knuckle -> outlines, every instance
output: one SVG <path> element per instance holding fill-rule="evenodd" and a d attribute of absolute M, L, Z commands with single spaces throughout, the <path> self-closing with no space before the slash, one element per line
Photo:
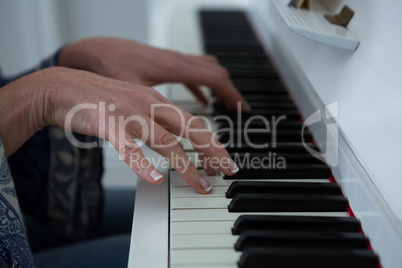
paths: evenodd
<path fill-rule="evenodd" d="M 170 149 L 174 148 L 178 148 L 179 146 L 177 143 L 177 139 L 174 138 L 169 132 L 165 131 L 160 131 L 158 134 L 158 140 L 160 144 L 169 146 Z"/>
<path fill-rule="evenodd" d="M 223 67 L 220 67 L 218 73 L 218 77 L 223 78 L 221 79 L 225 79 L 229 78 L 229 73 L 227 69 Z"/>
<path fill-rule="evenodd" d="M 182 55 L 179 53 L 172 51 L 168 51 L 168 53 L 164 53 L 161 58 L 161 62 L 163 62 L 163 66 L 165 67 L 165 70 L 169 70 L 177 66 L 178 60 L 181 59 Z"/>
<path fill-rule="evenodd" d="M 222 151 L 223 149 L 215 145 L 211 144 L 209 147 L 209 152 L 210 150 L 209 154 L 212 156 L 221 156 L 223 155 L 223 151 Z"/>
<path fill-rule="evenodd" d="M 217 57 L 213 55 L 207 55 L 204 57 L 212 62 L 217 63 L 219 63 L 219 61 Z"/>
<path fill-rule="evenodd" d="M 195 116 L 194 116 L 191 114 L 185 114 L 184 117 L 186 123 L 187 121 L 187 127 L 190 129 L 197 129 L 204 128 L 204 126 L 201 120 Z"/>
<path fill-rule="evenodd" d="M 156 102 L 155 101 L 155 99 L 146 89 L 144 90 L 135 90 L 130 93 L 131 97 L 136 100 L 140 100 L 142 102 L 149 103 L 147 104 Z"/>
<path fill-rule="evenodd" d="M 184 170 L 183 175 L 187 177 L 188 178 L 198 178 L 198 172 L 195 167 L 191 164 L 191 166 L 190 164 L 186 170 Z"/>
<path fill-rule="evenodd" d="M 120 142 L 120 146 L 123 151 L 127 153 L 142 153 L 141 149 L 139 147 L 136 143 L 128 141 L 129 140 L 123 140 Z"/>
<path fill-rule="evenodd" d="M 214 73 L 214 77 L 213 77 L 215 85 L 222 84 L 220 83 L 224 82 L 230 78 L 229 73 L 224 67 L 219 67 Z"/>

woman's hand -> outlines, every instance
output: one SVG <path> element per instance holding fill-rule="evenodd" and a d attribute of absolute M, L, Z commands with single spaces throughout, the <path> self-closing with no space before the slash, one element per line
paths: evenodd
<path fill-rule="evenodd" d="M 220 65 L 215 57 L 211 56 L 204 56 L 186 55 L 176 52 L 168 50 L 155 48 L 129 40 L 113 38 L 91 38 L 78 41 L 69 45 L 61 51 L 59 58 L 59 65 L 67 67 L 81 69 L 91 71 L 104 76 L 140 85 L 151 86 L 167 82 L 178 82 L 186 84 L 187 86 L 200 101 L 206 105 L 207 101 L 198 87 L 204 85 L 215 89 L 216 93 L 217 101 L 224 103 L 225 107 L 230 110 L 236 110 L 238 102 L 242 102 L 241 107 L 244 111 L 249 110 L 248 104 L 234 86 L 231 81 L 227 71 Z"/>
<path fill-rule="evenodd" d="M 200 193 L 208 193 L 211 189 L 210 185 L 191 163 L 187 166 L 183 165 L 189 161 L 182 148 L 171 133 L 187 138 L 205 157 L 215 157 L 214 163 L 219 163 L 218 168 L 227 175 L 231 175 L 237 171 L 237 167 L 227 152 L 213 136 L 204 127 L 200 120 L 174 105 L 152 88 L 104 77 L 90 72 L 60 67 L 53 67 L 24 77 L 0 89 L 0 132 L 7 154 L 10 155 L 38 130 L 48 125 L 55 125 L 67 130 L 106 139 L 113 145 L 132 170 L 145 180 L 154 184 L 162 182 L 162 174 L 146 160 L 139 145 L 132 141 L 138 138 L 166 158 L 170 163 L 195 190 Z"/>

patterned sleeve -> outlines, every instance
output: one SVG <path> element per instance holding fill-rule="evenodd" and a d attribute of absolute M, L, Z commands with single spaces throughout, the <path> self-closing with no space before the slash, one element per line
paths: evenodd
<path fill-rule="evenodd" d="M 78 148 L 70 143 L 66 137 L 64 130 L 57 127 L 49 126 L 38 132 L 6 160 L 3 155 L 1 166 L 0 177 L 3 181 L 3 162 L 6 168 L 10 183 L 16 186 L 13 192 L 15 209 L 12 205 L 20 227 L 19 236 L 29 249 L 26 239 L 25 233 L 15 196 L 18 195 L 18 201 L 22 211 L 44 225 L 72 240 L 78 240 L 93 236 L 100 224 L 102 210 L 103 196 L 101 181 L 103 171 L 102 158 L 102 151 L 100 147 L 89 149 Z M 57 61 L 61 48 L 57 53 L 41 62 L 36 68 L 15 77 L 1 80 L 2 86 L 32 72 L 57 65 Z M 11 229 L 5 230 L 3 224 L 9 214 L 3 214 L 4 209 L 0 214 L 0 230 L 2 237 L 8 233 L 17 231 Z M 96 138 L 74 133 L 76 139 L 85 142 L 101 142 Z M 10 191 L 1 183 L 0 194 L 0 211 L 4 208 L 5 204 L 3 200 L 6 195 L 3 191 Z M 28 250 L 21 260 L 30 259 L 30 251 Z M 0 254 L 3 254 L 3 248 L 4 244 L 0 244 Z M 1 242 L 6 241 L 1 238 Z M 0 267 L 2 267 L 0 258 Z"/>
<path fill-rule="evenodd" d="M 38 65 L 31 69 L 17 75 L 10 77 L 6 78 L 2 77 L 0 72 L 0 87 L 1 87 L 11 82 L 29 74 L 39 70 L 51 67 L 56 66 L 58 65 L 58 61 L 59 55 L 62 50 L 65 46 L 63 46 L 58 50 L 51 56 L 41 61 Z"/>
<path fill-rule="evenodd" d="M 25 229 L 19 207 L 15 189 L 13 181 L 2 142 L 0 138 L 0 267 L 33 267 L 34 264 Z"/>

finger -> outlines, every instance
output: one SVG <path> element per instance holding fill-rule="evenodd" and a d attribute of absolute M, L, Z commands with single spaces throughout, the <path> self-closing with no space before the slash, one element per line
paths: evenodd
<path fill-rule="evenodd" d="M 153 184 L 157 184 L 163 182 L 163 176 L 144 156 L 139 144 L 137 144 L 134 140 L 135 137 L 125 131 L 122 127 L 118 127 L 116 132 L 114 131 L 115 135 L 112 135 L 109 140 L 130 168 L 140 177 L 146 181 Z"/>
<path fill-rule="evenodd" d="M 170 56 L 178 59 L 183 61 L 187 61 L 193 64 L 198 64 L 209 63 L 218 64 L 219 62 L 218 58 L 212 55 L 200 55 L 188 54 L 184 54 L 174 50 L 165 50 Z"/>
<path fill-rule="evenodd" d="M 222 104 L 223 102 L 223 101 L 220 95 L 216 95 L 216 101 L 218 104 Z"/>
<path fill-rule="evenodd" d="M 153 111 L 151 120 L 156 122 L 165 129 L 177 136 L 187 138 L 197 152 L 201 152 L 214 159 L 218 164 L 219 169 L 226 175 L 230 176 L 236 173 L 239 169 L 228 153 L 217 139 L 210 133 L 211 127 L 206 128 L 200 120 L 164 97 L 159 93 L 155 91 L 155 97 L 160 102 L 157 106 L 153 106 L 154 111 Z M 206 117 L 205 119 L 205 123 L 210 123 Z"/>
<path fill-rule="evenodd" d="M 218 164 L 220 169 L 227 175 L 232 175 L 238 171 L 238 167 L 227 152 L 222 145 L 211 133 L 204 125 L 201 120 L 178 107 L 174 105 L 166 104 L 155 109 L 154 117 L 152 119 L 174 134 L 186 138 L 192 145 L 195 149 L 211 157 Z"/>
<path fill-rule="evenodd" d="M 171 77 L 173 81 L 170 82 L 183 82 L 186 84 L 204 85 L 213 88 L 218 96 L 222 97 L 226 109 L 231 110 L 236 110 L 239 102 L 241 111 L 249 111 L 250 107 L 247 102 L 233 84 L 230 79 L 230 77 L 226 69 L 219 65 L 215 64 L 195 64 L 181 61 L 177 64 L 175 73 Z"/>
<path fill-rule="evenodd" d="M 215 176 L 219 174 L 219 167 L 215 165 L 211 162 L 209 157 L 204 154 L 200 153 L 199 156 L 201 160 L 202 166 L 208 176 Z"/>
<path fill-rule="evenodd" d="M 209 64 L 205 66 L 210 66 L 210 64 L 214 64 L 215 65 L 219 64 L 219 62 L 218 58 L 212 55 L 184 55 L 185 58 L 193 64 Z"/>
<path fill-rule="evenodd" d="M 170 60 L 168 66 L 171 71 L 170 71 L 168 76 L 170 81 L 168 82 L 181 82 L 186 84 L 205 85 L 210 87 L 216 90 L 216 94 L 221 96 L 224 101 L 225 107 L 229 110 L 236 110 L 239 102 L 241 111 L 249 111 L 250 107 L 240 93 L 234 86 L 226 69 L 219 65 L 216 58 L 212 56 L 204 56 L 186 55 L 173 51 L 167 51 L 167 55 Z"/>
<path fill-rule="evenodd" d="M 212 188 L 208 181 L 202 176 L 190 161 L 180 145 L 178 140 L 170 133 L 150 118 L 146 116 L 142 116 L 140 121 L 138 117 L 136 121 L 126 122 L 126 132 L 133 136 L 140 137 L 142 141 L 164 157 L 171 165 L 183 178 L 189 185 L 199 193 L 206 194 L 210 192 Z M 121 147 L 127 146 L 124 143 Z M 155 110 L 158 114 L 159 110 Z"/>
<path fill-rule="evenodd" d="M 157 124 L 155 123 L 152 130 L 155 135 L 155 140 L 150 140 L 149 144 L 156 152 L 160 153 L 183 178 L 193 189 L 200 193 L 204 194 L 208 194 L 212 189 L 211 185 L 199 172 L 191 162 L 174 136 Z"/>
<path fill-rule="evenodd" d="M 186 84 L 186 86 L 193 94 L 204 106 L 208 105 L 208 101 L 202 92 L 199 88 L 200 87 L 196 86 L 190 84 Z"/>
<path fill-rule="evenodd" d="M 225 100 L 225 105 L 227 109 L 234 110 L 238 107 L 237 103 L 240 102 L 242 103 L 241 110 L 246 111 L 250 110 L 249 106 L 245 100 L 234 86 L 230 79 L 231 78 L 227 75 L 226 79 L 229 83 L 222 87 L 224 91 L 223 93 L 218 85 L 217 90 L 217 97 L 223 95 Z M 211 70 L 218 73 L 223 72 L 222 76 L 225 78 L 225 73 L 227 73 L 226 69 L 219 65 L 219 60 L 215 56 L 209 55 L 198 56 L 196 55 L 184 55 L 185 59 L 189 63 L 193 66 L 202 67 L 208 70 Z M 235 96 L 229 97 L 225 93 L 225 88 L 232 88 L 228 90 L 232 93 L 236 91 Z M 225 81 L 225 79 L 222 79 L 223 84 Z M 245 105 L 242 104 L 245 103 Z"/>

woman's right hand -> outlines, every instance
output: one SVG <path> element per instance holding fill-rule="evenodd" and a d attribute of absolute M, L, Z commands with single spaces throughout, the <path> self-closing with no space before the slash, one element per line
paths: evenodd
<path fill-rule="evenodd" d="M 156 184 L 162 182 L 162 174 L 146 160 L 139 145 L 133 140 L 139 138 L 169 161 L 172 166 L 179 172 L 187 183 L 199 193 L 207 193 L 211 191 L 211 186 L 192 164 L 185 166 L 190 161 L 172 134 L 187 138 L 206 158 L 215 158 L 214 163 L 219 163 L 218 167 L 225 175 L 233 175 L 238 169 L 228 153 L 204 126 L 200 120 L 169 101 L 156 91 L 151 88 L 104 77 L 90 72 L 59 67 L 53 67 L 24 77 L 0 89 L 0 132 L 7 154 L 10 155 L 38 130 L 48 125 L 55 125 L 64 129 L 87 135 L 100 137 L 109 141 L 116 149 L 124 160 L 136 174 L 148 182 Z"/>

